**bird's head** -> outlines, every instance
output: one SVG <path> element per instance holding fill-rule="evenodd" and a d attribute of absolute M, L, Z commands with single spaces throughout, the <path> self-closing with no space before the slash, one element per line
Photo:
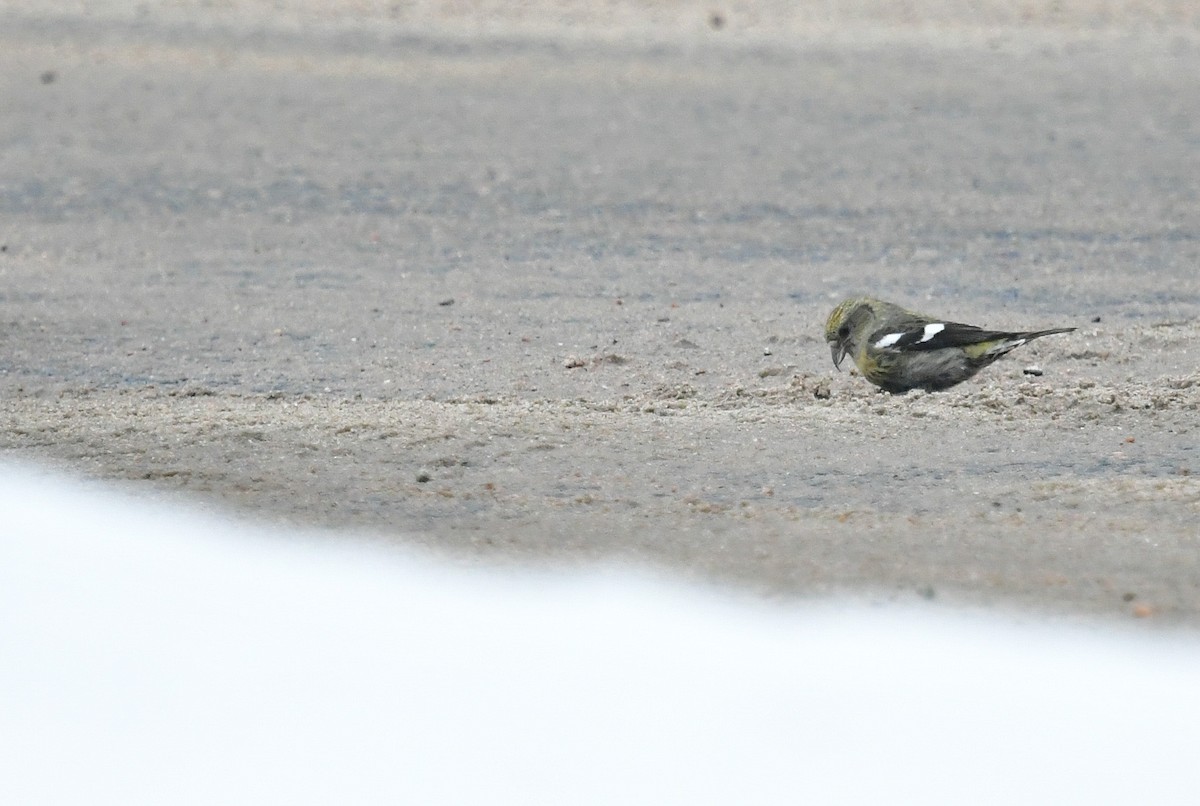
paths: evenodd
<path fill-rule="evenodd" d="M 836 306 L 827 319 L 825 330 L 825 338 L 831 349 L 831 354 L 835 368 L 840 369 L 840 365 L 847 355 L 853 355 L 857 352 L 858 339 L 865 330 L 864 324 L 874 316 L 871 298 L 856 297 L 844 300 Z"/>

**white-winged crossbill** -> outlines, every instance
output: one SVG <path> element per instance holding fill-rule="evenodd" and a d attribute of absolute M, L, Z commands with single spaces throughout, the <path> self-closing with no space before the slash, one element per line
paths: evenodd
<path fill-rule="evenodd" d="M 897 305 L 868 297 L 844 299 L 831 313 L 826 324 L 825 337 L 830 346 L 835 367 L 847 356 L 851 357 L 863 376 L 872 383 L 891 393 L 903 393 L 915 388 L 931 391 L 944 390 L 969 378 L 1013 349 L 1042 336 L 1070 332 L 1076 328 L 1059 328 L 1026 332 L 993 331 L 940 319 L 909 311 Z"/>

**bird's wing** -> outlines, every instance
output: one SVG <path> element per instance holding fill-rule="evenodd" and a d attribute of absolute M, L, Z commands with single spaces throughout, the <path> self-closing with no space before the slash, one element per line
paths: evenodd
<path fill-rule="evenodd" d="M 1017 334 L 985 330 L 975 326 L 951 322 L 931 322 L 915 320 L 911 322 L 882 328 L 871 334 L 870 342 L 875 348 L 899 351 L 925 351 L 956 347 L 960 348 L 993 341 L 1005 341 L 1015 338 Z"/>

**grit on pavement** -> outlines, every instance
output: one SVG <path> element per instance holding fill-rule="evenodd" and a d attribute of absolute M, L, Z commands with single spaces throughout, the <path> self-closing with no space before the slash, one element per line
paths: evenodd
<path fill-rule="evenodd" d="M 998 3 L 979 21 L 953 3 L 917 4 L 918 17 L 893 19 L 867 2 L 825 19 L 803 19 L 779 4 L 530 4 L 506 6 L 181 2 L 163 10 L 119 2 L 59 10 L 0 3 L 0 446 L 5 454 L 266 520 L 370 533 L 484 563 L 632 561 L 779 596 L 847 594 L 884 602 L 925 598 L 986 608 L 1015 606 L 1044 615 L 1200 627 L 1200 23 L 1176 3 L 1119 13 L 1097 3 L 1033 4 L 1012 20 Z M 890 396 L 832 365 L 821 331 L 839 299 L 866 292 L 960 321 L 1004 329 L 1079 328 L 1023 347 L 967 383 L 943 393 Z"/>

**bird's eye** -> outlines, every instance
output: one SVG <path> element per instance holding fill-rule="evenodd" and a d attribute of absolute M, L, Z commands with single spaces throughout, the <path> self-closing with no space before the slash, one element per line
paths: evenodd
<path fill-rule="evenodd" d="M 839 338 L 844 338 L 848 337 L 850 333 L 850 329 L 848 325 L 844 324 L 838 328 L 838 334 Z"/>

